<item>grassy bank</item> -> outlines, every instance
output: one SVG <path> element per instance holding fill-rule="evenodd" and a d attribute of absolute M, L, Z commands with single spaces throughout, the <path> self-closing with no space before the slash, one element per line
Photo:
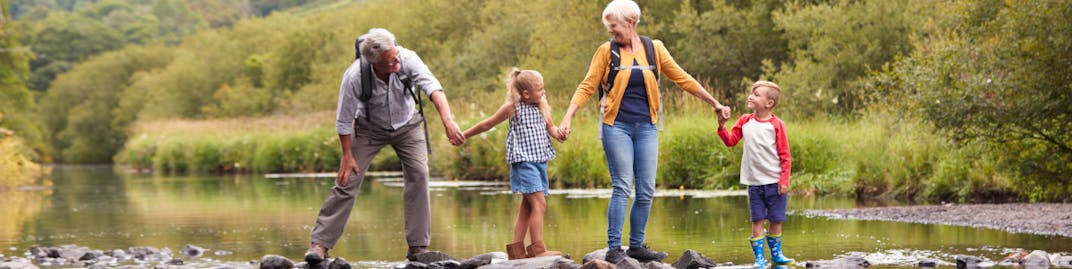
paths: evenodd
<path fill-rule="evenodd" d="M 1024 195 L 1014 189 L 1013 176 L 999 168 L 997 157 L 976 146 L 955 144 L 932 134 L 920 122 L 889 117 L 871 116 L 853 120 L 827 119 L 798 120 L 785 115 L 793 158 L 793 187 L 797 193 L 867 197 L 888 197 L 906 200 L 947 201 L 985 201 L 997 199 L 1016 199 Z M 162 172 L 308 172 L 336 170 L 339 160 L 338 144 L 330 112 L 292 117 L 195 121 L 160 121 L 139 124 L 133 131 L 132 137 L 116 161 L 137 168 L 146 168 Z M 699 113 L 686 113 L 681 110 L 668 113 L 665 128 L 660 134 L 660 165 L 657 184 L 662 188 L 732 189 L 741 187 L 738 183 L 740 147 L 726 148 L 714 133 L 715 124 L 706 109 Z M 445 140 L 433 110 L 429 122 L 433 151 L 430 165 L 433 173 L 454 179 L 507 181 L 508 172 L 504 159 L 505 124 L 482 135 L 471 138 L 463 147 L 451 147 Z M 554 143 L 559 156 L 548 165 L 554 186 L 559 187 L 607 187 L 609 182 L 601 145 L 597 138 L 596 119 L 592 114 L 575 117 L 573 134 L 566 143 Z M 397 158 L 389 147 L 374 160 L 373 170 L 399 170 Z M 479 109 L 461 108 L 459 124 L 466 129 L 485 116 Z"/>

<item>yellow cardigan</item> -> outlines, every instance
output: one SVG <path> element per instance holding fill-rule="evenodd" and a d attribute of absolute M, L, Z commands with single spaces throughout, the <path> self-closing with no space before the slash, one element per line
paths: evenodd
<path fill-rule="evenodd" d="M 591 96 L 597 92 L 609 72 L 610 52 L 610 42 L 608 41 L 600 46 L 593 57 L 587 73 L 584 79 L 578 86 L 571 100 L 571 104 L 575 104 L 579 107 L 586 103 Z M 653 40 L 654 51 L 656 55 L 655 59 L 658 63 L 658 69 L 672 81 L 687 92 L 692 93 L 703 90 L 701 85 L 678 65 L 660 40 Z M 605 97 L 605 108 L 603 116 L 603 123 L 613 125 L 620 108 L 621 100 L 628 83 L 631 72 L 624 70 L 616 75 L 613 87 Z M 657 123 L 660 104 L 657 81 L 653 70 L 641 70 L 644 76 L 652 124 Z M 635 44 L 632 53 L 624 50 L 619 51 L 622 64 L 634 63 L 634 58 L 640 66 L 648 66 L 646 53 L 642 44 Z"/>

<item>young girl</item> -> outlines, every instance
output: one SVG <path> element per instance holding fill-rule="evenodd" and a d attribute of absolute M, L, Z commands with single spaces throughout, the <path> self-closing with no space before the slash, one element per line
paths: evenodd
<path fill-rule="evenodd" d="M 505 102 L 495 114 L 465 131 L 464 136 L 468 138 L 486 131 L 505 120 L 510 119 L 506 140 L 506 160 L 510 166 L 510 179 L 512 191 L 522 193 L 523 197 L 513 236 L 513 243 L 506 245 L 509 259 L 515 259 L 556 255 L 562 255 L 561 251 L 547 251 L 543 241 L 543 226 L 546 203 L 545 197 L 548 189 L 547 162 L 556 156 L 551 144 L 549 135 L 559 140 L 558 131 L 551 118 L 549 105 L 544 95 L 545 90 L 542 76 L 537 71 L 512 68 L 507 83 L 508 94 Z M 526 248 L 524 241 L 527 230 L 533 243 Z"/>

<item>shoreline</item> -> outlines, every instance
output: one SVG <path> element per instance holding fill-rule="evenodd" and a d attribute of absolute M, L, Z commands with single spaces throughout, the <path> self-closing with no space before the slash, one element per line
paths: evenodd
<path fill-rule="evenodd" d="M 959 226 L 989 228 L 1015 233 L 1026 233 L 1042 235 L 1072 237 L 1072 204 L 1052 203 L 1012 203 L 1010 204 L 956 204 L 863 208 L 793 211 L 788 213 L 810 217 L 825 217 L 832 219 L 871 220 Z"/>

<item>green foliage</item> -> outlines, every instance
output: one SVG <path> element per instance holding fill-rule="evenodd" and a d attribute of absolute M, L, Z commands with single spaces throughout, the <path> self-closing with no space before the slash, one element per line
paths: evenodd
<path fill-rule="evenodd" d="M 676 13 L 676 19 L 669 23 L 673 39 L 665 40 L 671 52 L 680 56 L 675 58 L 682 67 L 698 78 L 708 80 L 712 83 L 715 96 L 723 96 L 732 97 L 749 85 L 742 85 L 744 78 L 758 79 L 762 72 L 764 59 L 779 65 L 787 59 L 789 51 L 781 30 L 775 27 L 774 18 L 771 13 L 776 9 L 783 7 L 780 1 L 769 0 L 752 2 L 740 7 L 728 1 L 711 1 L 711 7 L 697 7 L 690 1 L 682 1 Z"/>
<path fill-rule="evenodd" d="M 19 144 L 23 143 L 34 149 L 35 153 L 47 153 L 47 147 L 45 147 L 45 136 L 41 129 L 42 127 L 37 118 L 32 112 L 37 107 L 33 100 L 34 95 L 26 88 L 25 84 L 29 76 L 29 62 L 32 56 L 27 48 L 19 42 L 12 26 L 7 19 L 9 13 L 6 1 L 0 1 L 0 44 L 0 74 L 0 121 L 0 127 L 14 132 L 20 140 Z M 29 154 L 30 158 L 41 159 L 41 154 Z"/>
<path fill-rule="evenodd" d="M 167 49 L 160 47 L 136 47 L 131 49 L 108 53 L 79 65 L 80 68 L 60 76 L 55 82 L 53 87 L 41 100 L 41 110 L 49 112 L 43 114 L 46 131 L 56 135 L 52 138 L 51 143 L 59 155 L 61 161 L 74 163 L 94 163 L 109 162 L 125 141 L 125 126 L 133 120 L 130 111 L 115 108 L 120 106 L 120 91 L 131 82 L 129 78 L 159 67 L 171 61 L 171 55 Z"/>
<path fill-rule="evenodd" d="M 1072 183 L 1072 128 L 1068 123 L 1072 109 L 1072 87 L 1068 83 L 1068 74 L 1072 73 L 1072 20 L 1072 4 L 1058 1 L 1018 2 L 979 1 L 964 4 L 954 13 L 959 20 L 953 22 L 949 30 L 914 44 L 917 48 L 913 54 L 888 67 L 871 81 L 875 91 L 901 97 L 898 108 L 917 113 L 955 141 L 974 147 L 984 147 L 1000 158 L 1002 167 L 1018 172 L 1018 192 L 1032 200 L 1067 201 L 1071 190 L 1065 187 Z"/>
<path fill-rule="evenodd" d="M 885 63 L 910 51 L 909 41 L 922 33 L 925 23 L 934 20 L 948 4 L 928 1 L 856 1 L 840 0 L 830 4 L 824 3 L 816 4 L 790 3 L 782 10 L 774 12 L 773 17 L 777 28 L 784 32 L 791 60 L 766 74 L 783 88 L 784 103 L 780 102 L 780 107 L 789 114 L 807 116 L 824 113 L 844 114 L 855 111 L 865 105 L 866 93 L 860 85 L 870 70 L 878 69 Z"/>

